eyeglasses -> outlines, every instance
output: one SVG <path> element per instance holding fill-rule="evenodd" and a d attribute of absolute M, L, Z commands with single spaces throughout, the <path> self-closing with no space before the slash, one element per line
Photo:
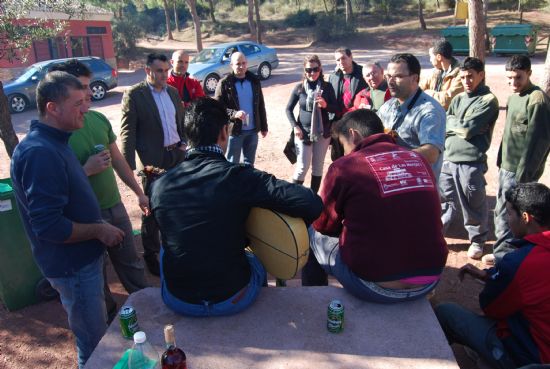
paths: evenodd
<path fill-rule="evenodd" d="M 306 68 L 304 69 L 306 73 L 316 73 L 320 71 L 320 68 L 318 67 L 315 67 L 311 68 Z"/>
<path fill-rule="evenodd" d="M 411 74 L 407 75 L 396 74 L 396 75 L 385 74 L 384 77 L 387 81 L 388 81 L 395 78 L 395 79 L 399 81 L 407 77 L 411 76 Z"/>

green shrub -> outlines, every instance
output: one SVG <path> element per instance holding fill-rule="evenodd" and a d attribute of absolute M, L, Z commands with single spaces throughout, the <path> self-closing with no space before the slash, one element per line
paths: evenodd
<path fill-rule="evenodd" d="M 285 22 L 286 26 L 297 28 L 310 27 L 315 25 L 315 15 L 311 13 L 308 9 L 300 10 L 286 17 Z"/>
<path fill-rule="evenodd" d="M 140 22 L 136 22 L 134 19 L 118 18 L 114 18 L 112 22 L 112 29 L 115 52 L 117 56 L 131 57 L 135 56 L 137 51 L 136 44 L 139 38 L 145 36 L 144 28 L 142 27 Z"/>
<path fill-rule="evenodd" d="M 343 39 L 353 35 L 358 31 L 354 22 L 346 23 L 345 18 L 339 16 L 323 14 L 317 14 L 315 18 L 315 39 L 318 41 L 335 41 Z"/>

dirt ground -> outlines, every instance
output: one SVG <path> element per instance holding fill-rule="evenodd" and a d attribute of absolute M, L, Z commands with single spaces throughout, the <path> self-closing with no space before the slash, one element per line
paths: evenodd
<path fill-rule="evenodd" d="M 61 368 L 75 367 L 76 355 L 73 336 L 68 328 L 65 314 L 59 302 L 51 300 L 10 313 L 0 304 L 0 368 L 15 369 L 26 367 Z M 304 37 L 303 43 L 286 43 L 282 34 L 279 40 L 272 36 L 265 42 L 276 47 L 281 61 L 280 67 L 274 71 L 272 78 L 262 83 L 267 107 L 270 132 L 266 139 L 260 139 L 257 157 L 257 168 L 274 174 L 278 177 L 289 180 L 293 169 L 281 152 L 291 130 L 284 111 L 293 84 L 300 80 L 300 70 L 302 57 L 309 53 L 317 53 L 323 62 L 325 74 L 334 69 L 333 52 L 335 45 L 324 45 L 310 46 Z M 448 236 L 449 254 L 443 278 L 431 300 L 433 304 L 444 301 L 457 302 L 478 311 L 477 296 L 482 287 L 478 282 L 468 278 L 461 284 L 456 277 L 457 269 L 468 261 L 466 253 L 469 242 L 459 223 Z M 355 41 L 351 43 L 356 61 L 381 60 L 385 65 L 389 56 L 397 51 L 409 51 L 418 56 L 425 71 L 430 68 L 427 49 L 433 38 L 424 35 L 395 38 L 389 37 Z M 496 156 L 503 129 L 506 99 L 509 94 L 504 76 L 505 58 L 492 56 L 487 59 L 487 82 L 499 100 L 501 109 L 489 154 L 489 170 L 486 176 L 489 207 L 494 207 L 497 184 Z M 142 79 L 143 71 L 121 71 L 118 88 L 110 92 L 105 100 L 96 104 L 93 108 L 104 113 L 111 120 L 115 133 L 120 131 L 120 102 L 124 89 Z M 123 201 L 128 209 L 135 229 L 139 229 L 139 211 L 135 197 L 124 185 L 120 184 Z M 28 128 L 28 120 L 36 117 L 36 109 L 12 117 L 18 135 L 22 138 Z M 108 276 L 111 288 L 121 306 L 128 295 L 115 276 L 113 270 L 109 268 Z M 533 60 L 533 80 L 536 84 L 542 77 L 544 60 L 543 55 L 537 55 Z M 147 45 L 162 50 L 172 50 L 178 48 L 192 49 L 192 45 L 178 42 Z M 461 369 L 472 369 L 476 367 L 464 354 L 461 348 L 454 348 Z M 0 150 L 0 179 L 9 176 L 9 160 L 4 150 Z M 550 186 L 550 172 L 547 165 L 545 174 L 541 181 Z M 149 282 L 156 287 L 160 283 L 158 278 L 148 274 Z M 140 237 L 136 236 L 137 247 L 142 251 Z M 330 163 L 330 156 L 327 154 L 325 171 Z M 473 263 L 481 267 L 480 262 Z M 299 280 L 292 283 L 299 284 Z"/>

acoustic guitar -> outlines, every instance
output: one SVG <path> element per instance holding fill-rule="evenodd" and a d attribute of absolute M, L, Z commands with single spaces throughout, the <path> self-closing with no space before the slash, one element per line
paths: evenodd
<path fill-rule="evenodd" d="M 259 208 L 252 208 L 246 223 L 246 233 L 249 240 L 249 246 L 252 251 L 260 260 L 269 274 L 279 279 L 288 280 L 293 278 L 305 264 L 308 258 L 309 248 L 309 238 L 305 222 L 300 218 L 296 218 L 267 209 Z"/>

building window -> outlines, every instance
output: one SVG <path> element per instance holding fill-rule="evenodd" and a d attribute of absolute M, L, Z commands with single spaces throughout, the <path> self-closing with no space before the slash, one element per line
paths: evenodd
<path fill-rule="evenodd" d="M 98 35 L 107 34 L 107 32 L 106 27 L 86 27 L 87 31 L 87 34 L 94 35 Z"/>

